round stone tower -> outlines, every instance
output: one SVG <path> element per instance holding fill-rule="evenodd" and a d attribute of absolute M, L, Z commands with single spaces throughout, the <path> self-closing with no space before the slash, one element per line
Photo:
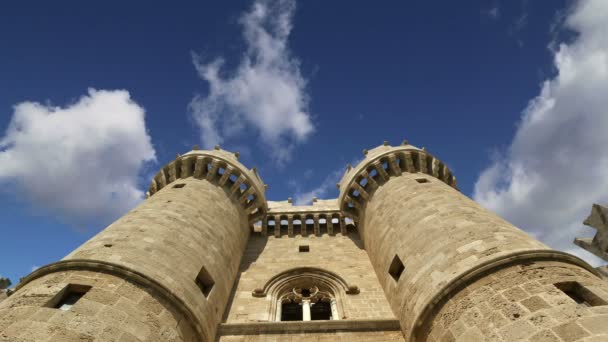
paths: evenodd
<path fill-rule="evenodd" d="M 251 229 L 252 222 L 263 216 L 267 210 L 263 183 L 255 169 L 250 170 L 237 161 L 237 155 L 218 149 L 211 151 L 194 150 L 178 157 L 157 173 L 152 182 L 145 201 L 60 261 L 40 268 L 22 280 L 15 293 L 0 305 L 0 331 L 4 336 L 40 341 L 77 339 L 78 332 L 100 340 L 181 341 L 213 341 L 227 303 Z"/>
<path fill-rule="evenodd" d="M 608 286 L 587 263 L 572 255 L 552 250 L 496 215 L 481 207 L 458 191 L 455 177 L 445 164 L 426 151 L 403 142 L 401 146 L 394 147 L 386 144 L 364 152 L 366 158 L 354 167 L 349 166 L 340 183 L 339 205 L 342 211 L 356 221 L 366 249 L 393 311 L 399 320 L 406 341 L 474 341 L 557 340 L 571 341 L 608 332 L 598 326 L 607 312 Z"/>

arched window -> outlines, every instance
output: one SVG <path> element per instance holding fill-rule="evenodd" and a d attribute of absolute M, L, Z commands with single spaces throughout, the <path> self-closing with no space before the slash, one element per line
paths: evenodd
<path fill-rule="evenodd" d="M 315 286 L 301 288 L 293 288 L 291 292 L 284 295 L 279 298 L 277 303 L 276 320 L 285 321 L 299 321 L 322 320 L 335 320 L 340 319 L 336 299 L 329 293 L 321 290 Z"/>
<path fill-rule="evenodd" d="M 344 296 L 348 294 L 359 294 L 358 287 L 353 285 L 349 286 L 344 279 L 332 272 L 309 267 L 288 270 L 277 275 L 268 280 L 264 286 L 253 291 L 253 296 L 267 298 L 270 305 L 268 313 L 268 321 L 300 321 L 323 320 L 339 320 L 347 317 L 343 303 Z"/>

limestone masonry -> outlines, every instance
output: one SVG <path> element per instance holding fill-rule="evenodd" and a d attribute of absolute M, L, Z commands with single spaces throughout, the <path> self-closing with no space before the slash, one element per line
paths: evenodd
<path fill-rule="evenodd" d="M 10 296 L 0 302 L 0 341 L 444 341 L 534 341 L 608 341 L 608 282 L 602 278 L 602 269 L 595 269 L 577 257 L 551 249 L 460 193 L 454 176 L 445 164 L 425 150 L 404 142 L 399 146 L 382 145 L 364 152 L 365 158 L 357 166 L 349 166 L 338 185 L 340 191 L 338 199 L 314 200 L 312 205 L 294 206 L 291 200 L 273 202 L 265 199 L 266 186 L 255 168 L 249 169 L 238 161 L 238 155 L 218 148 L 212 151 L 192 150 L 163 167 L 153 178 L 145 201 L 58 262 L 41 267 L 22 279 Z M 608 209 L 597 204 L 586 223 L 599 230 L 595 239 L 579 239 L 575 242 L 601 257 L 608 256 Z"/>

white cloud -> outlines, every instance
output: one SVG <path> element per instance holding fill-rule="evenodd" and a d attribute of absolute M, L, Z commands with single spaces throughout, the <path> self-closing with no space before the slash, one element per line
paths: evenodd
<path fill-rule="evenodd" d="M 328 194 L 331 190 L 336 188 L 336 184 L 344 173 L 344 168 L 331 172 L 326 178 L 325 178 L 321 184 L 311 190 L 306 192 L 302 192 L 298 191 L 294 196 L 294 205 L 306 205 L 312 203 L 313 197 L 321 198 Z"/>
<path fill-rule="evenodd" d="M 583 227 L 582 222 L 589 213 L 593 202 L 608 203 L 608 111 L 608 2 L 602 0 L 578 1 L 565 20 L 565 27 L 579 34 L 573 42 L 559 44 L 553 53 L 557 75 L 545 81 L 539 95 L 531 101 L 523 112 L 521 121 L 508 151 L 481 174 L 475 186 L 474 197 L 480 203 L 510 220 L 552 247 L 574 253 L 597 265 L 600 260 L 572 244 L 573 237 L 592 234 L 593 230 Z"/>
<path fill-rule="evenodd" d="M 292 26 L 295 4 L 295 0 L 257 0 L 249 11 L 240 19 L 247 48 L 237 69 L 225 78 L 221 73 L 224 60 L 219 58 L 209 63 L 204 63 L 199 56 L 194 55 L 193 60 L 200 77 L 209 83 L 209 93 L 205 96 L 197 96 L 191 101 L 190 108 L 191 114 L 201 130 L 201 140 L 206 149 L 251 129 L 258 134 L 265 145 L 271 148 L 271 155 L 279 164 L 287 161 L 296 143 L 304 141 L 314 130 L 308 108 L 308 96 L 305 90 L 306 82 L 300 72 L 298 60 L 292 57 L 287 45 Z"/>
<path fill-rule="evenodd" d="M 335 189 L 336 189 L 336 184 L 339 182 L 346 171 L 346 165 L 329 173 L 319 185 L 308 191 L 304 192 L 300 191 L 300 185 L 294 181 L 293 185 L 289 185 L 297 189 L 294 198 L 294 205 L 304 205 L 312 203 L 313 197 L 321 198 L 325 197 Z M 357 165 L 363 160 L 360 158 L 358 159 L 354 159 L 347 165 Z M 305 174 L 304 179 L 308 179 Z"/>
<path fill-rule="evenodd" d="M 121 90 L 106 91 L 89 89 L 88 95 L 83 96 L 76 102 L 64 107 L 56 107 L 33 102 L 25 102 L 17 104 L 5 135 L 0 140 L 0 183 L 8 184 L 33 202 L 35 206 L 72 223 L 92 222 L 92 220 L 114 218 L 137 204 L 143 198 L 143 192 L 137 186 L 138 174 L 144 162 L 155 160 L 155 152 L 145 128 L 144 109 L 134 102 L 127 91 Z"/>
<path fill-rule="evenodd" d="M 497 4 L 487 11 L 487 15 L 492 19 L 498 19 L 500 16 L 500 10 Z"/>
<path fill-rule="evenodd" d="M 35 271 L 39 268 L 41 267 L 37 265 L 33 265 L 31 268 L 31 271 L 29 272 L 33 272 Z"/>

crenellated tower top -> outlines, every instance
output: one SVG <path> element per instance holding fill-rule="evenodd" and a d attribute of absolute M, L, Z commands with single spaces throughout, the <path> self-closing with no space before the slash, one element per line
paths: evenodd
<path fill-rule="evenodd" d="M 214 150 L 199 150 L 196 146 L 190 151 L 183 155 L 179 155 L 172 161 L 165 166 L 156 174 L 151 182 L 147 195 L 152 196 L 161 189 L 181 178 L 193 177 L 199 179 L 205 179 L 227 189 L 244 208 L 249 216 L 250 223 L 260 219 L 267 213 L 268 207 L 265 195 L 266 186 L 255 168 L 249 169 L 238 161 L 239 154 L 223 150 L 217 145 Z"/>
<path fill-rule="evenodd" d="M 391 146 L 386 140 L 383 145 L 378 146 L 370 150 L 362 150 L 365 158 L 355 166 L 348 165 L 345 174 L 337 185 L 340 191 L 338 201 L 340 209 L 347 215 L 357 219 L 359 211 L 366 202 L 373 191 L 386 182 L 391 177 L 400 175 L 404 172 L 416 173 L 418 172 L 430 175 L 442 181 L 452 187 L 457 189 L 456 178 L 446 165 L 423 148 L 418 148 L 405 141 L 399 146 Z"/>

